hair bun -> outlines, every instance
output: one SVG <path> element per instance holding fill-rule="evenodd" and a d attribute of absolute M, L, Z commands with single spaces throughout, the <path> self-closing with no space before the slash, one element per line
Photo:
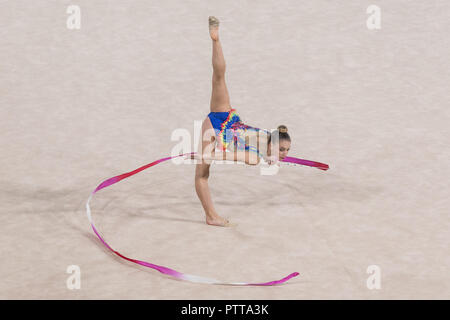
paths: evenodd
<path fill-rule="evenodd" d="M 288 132 L 288 128 L 284 125 L 279 125 L 278 128 L 277 128 L 280 133 L 286 133 Z"/>

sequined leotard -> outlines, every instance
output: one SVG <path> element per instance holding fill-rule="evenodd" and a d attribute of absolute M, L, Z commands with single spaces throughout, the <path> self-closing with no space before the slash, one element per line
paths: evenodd
<path fill-rule="evenodd" d="M 245 135 L 247 130 L 258 132 L 261 131 L 266 134 L 270 134 L 268 130 L 261 129 L 244 124 L 235 109 L 232 109 L 227 112 L 210 112 L 208 115 L 215 130 L 217 140 L 219 149 L 224 151 L 229 149 L 231 143 L 236 150 L 244 150 L 254 152 L 258 154 L 258 158 L 263 156 L 258 149 L 257 146 L 245 144 Z"/>

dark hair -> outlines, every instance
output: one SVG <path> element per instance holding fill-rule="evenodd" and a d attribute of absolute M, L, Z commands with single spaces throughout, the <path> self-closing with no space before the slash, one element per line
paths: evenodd
<path fill-rule="evenodd" d="M 291 142 L 291 139 L 288 133 L 288 128 L 284 125 L 279 125 L 276 131 L 275 129 L 269 136 L 268 141 L 268 143 L 269 145 L 272 140 L 272 138 L 276 139 L 276 135 L 278 135 L 279 139 L 279 141 L 284 140 Z"/>

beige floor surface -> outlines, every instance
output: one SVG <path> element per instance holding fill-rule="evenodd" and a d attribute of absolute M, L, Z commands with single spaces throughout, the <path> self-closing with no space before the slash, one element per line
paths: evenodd
<path fill-rule="evenodd" d="M 0 122 L 1 128 L 0 185 L 1 231 L 0 298 L 7 299 L 450 299 L 449 210 L 449 65 L 450 3 L 446 1 L 375 1 L 381 9 L 381 30 L 369 30 L 366 25 L 368 3 L 357 1 L 176 1 L 42 1 L 3 1 L 0 13 Z M 329 172 L 303 167 L 286 167 L 274 176 L 262 176 L 256 167 L 213 165 L 210 184 L 217 210 L 240 225 L 233 229 L 207 227 L 194 187 L 194 166 L 163 163 L 98 193 L 91 202 L 95 223 L 110 244 L 125 255 L 170 267 L 180 271 L 230 281 L 256 282 L 274 280 L 297 270 L 301 275 L 284 285 L 273 287 L 233 287 L 197 284 L 174 280 L 155 271 L 124 262 L 105 249 L 90 229 L 84 207 L 90 192 L 103 180 L 169 155 L 176 142 L 171 140 L 172 131 L 182 127 L 194 134 L 194 121 L 202 121 L 208 112 L 211 89 L 211 45 L 206 22 L 210 14 L 221 19 L 221 39 L 227 64 L 227 81 L 232 103 L 246 123 L 266 129 L 286 124 L 292 137 L 292 156 L 329 163 Z M 81 7 L 81 30 L 66 29 L 67 6 L 73 2 Z M 67 266 L 78 265 L 81 269 L 81 290 L 67 290 Z M 378 265 L 381 271 L 381 290 L 369 290 L 366 285 L 369 265 Z"/>

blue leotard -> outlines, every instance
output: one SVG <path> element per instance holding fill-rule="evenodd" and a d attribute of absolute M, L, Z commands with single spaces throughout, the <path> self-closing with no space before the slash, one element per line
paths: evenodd
<path fill-rule="evenodd" d="M 258 157 L 264 157 L 259 151 L 256 146 L 245 144 L 244 135 L 246 130 L 261 131 L 265 132 L 266 134 L 270 134 L 269 131 L 246 125 L 242 121 L 234 108 L 226 112 L 210 112 L 208 116 L 215 131 L 219 146 L 223 151 L 227 150 L 231 142 L 237 150 L 244 150 L 254 152 L 258 154 Z"/>

